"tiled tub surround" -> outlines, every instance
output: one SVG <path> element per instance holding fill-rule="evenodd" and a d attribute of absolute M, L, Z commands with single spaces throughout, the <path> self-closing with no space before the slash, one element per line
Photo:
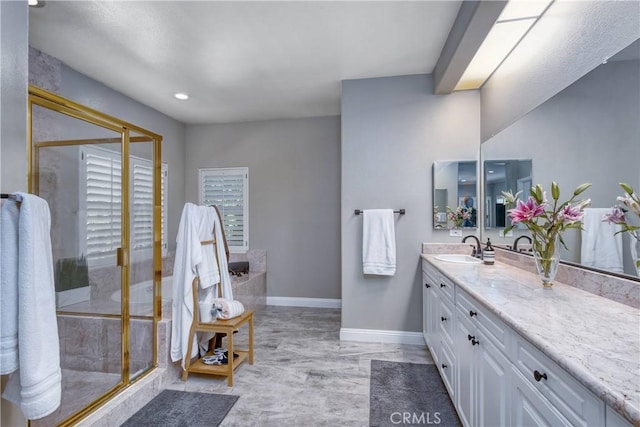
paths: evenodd
<path fill-rule="evenodd" d="M 430 253 L 421 255 L 458 286 L 476 299 L 483 306 L 496 315 L 507 325 L 535 346 L 614 410 L 636 425 L 640 425 L 640 337 L 638 333 L 640 322 L 640 310 L 556 281 L 552 289 L 542 289 L 538 275 L 508 264 L 496 255 L 496 263 L 492 266 L 481 264 L 474 265 L 449 263 L 437 260 L 433 254 L 443 250 L 426 244 L 423 248 Z"/>
<path fill-rule="evenodd" d="M 640 281 L 618 277 L 588 270 L 574 266 L 561 263 L 558 268 L 558 272 L 556 276 L 556 281 L 560 282 L 611 300 L 616 301 L 635 308 L 640 308 Z M 495 252 L 495 260 L 526 270 L 532 273 L 537 273 L 535 264 L 532 256 L 498 248 Z M 472 240 L 467 243 L 422 243 L 422 254 L 445 254 L 450 253 L 471 254 L 471 246 L 476 247 Z"/>

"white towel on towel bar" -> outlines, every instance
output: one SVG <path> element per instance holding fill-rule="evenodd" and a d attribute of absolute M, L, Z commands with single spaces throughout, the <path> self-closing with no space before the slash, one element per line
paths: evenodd
<path fill-rule="evenodd" d="M 15 200 L 9 199 L 4 202 L 0 216 L 0 309 L 0 374 L 5 375 L 13 372 L 19 368 L 18 349 L 18 231 L 19 209 Z"/>
<path fill-rule="evenodd" d="M 47 416 L 56 410 L 60 404 L 62 379 L 60 363 L 59 340 L 56 314 L 53 264 L 50 233 L 51 219 L 49 207 L 45 200 L 37 196 L 21 192 L 22 199 L 19 216 L 18 239 L 18 323 L 19 370 L 12 374 L 2 396 L 20 407 L 25 418 L 30 419 L 37 419 Z"/>
<path fill-rule="evenodd" d="M 373 209 L 363 211 L 363 270 L 364 274 L 368 274 L 392 276 L 395 274 L 396 266 L 396 248 L 394 224 L 394 214 L 392 209 Z"/>
<path fill-rule="evenodd" d="M 586 208 L 584 212 L 581 251 L 581 264 L 588 266 L 605 269 L 609 271 L 620 273 L 624 273 L 623 260 L 623 255 L 622 234 L 615 234 L 621 230 L 620 225 L 610 223 L 602 220 L 603 215 L 610 212 L 612 208 Z"/>

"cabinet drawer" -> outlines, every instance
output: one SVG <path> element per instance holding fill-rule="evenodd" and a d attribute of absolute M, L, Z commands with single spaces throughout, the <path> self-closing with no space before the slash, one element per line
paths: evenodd
<path fill-rule="evenodd" d="M 560 414 L 522 375 L 515 367 L 512 367 L 511 392 L 511 414 L 510 418 L 512 426 L 535 426 L 572 427 L 572 423 Z"/>
<path fill-rule="evenodd" d="M 460 314 L 472 319 L 476 325 L 482 326 L 482 338 L 491 340 L 503 353 L 508 354 L 509 343 L 512 335 L 510 332 L 512 330 L 506 325 L 495 315 L 486 308 L 476 303 L 475 300 L 459 288 L 456 290 L 456 302 Z"/>
<path fill-rule="evenodd" d="M 516 367 L 528 381 L 530 385 L 547 398 L 556 409 L 574 425 L 587 426 L 601 426 L 605 424 L 605 406 L 603 402 L 554 362 L 523 338 L 517 335 L 515 345 L 515 356 L 513 361 Z"/>
<path fill-rule="evenodd" d="M 441 275 L 437 287 L 441 292 L 444 297 L 448 298 L 452 304 L 454 300 L 454 284 L 447 278 Z"/>
<path fill-rule="evenodd" d="M 436 319 L 438 326 L 438 332 L 443 341 L 452 347 L 453 345 L 454 321 L 454 315 L 453 304 L 446 299 L 440 299 L 439 317 Z"/>
<path fill-rule="evenodd" d="M 440 278 L 440 274 L 438 272 L 428 261 L 424 260 L 422 262 L 422 267 L 423 275 L 426 275 L 429 279 L 435 283 L 435 282 L 439 282 Z"/>

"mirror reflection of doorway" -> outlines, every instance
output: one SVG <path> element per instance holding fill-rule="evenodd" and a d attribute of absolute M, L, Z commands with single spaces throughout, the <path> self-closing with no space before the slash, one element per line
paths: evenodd
<path fill-rule="evenodd" d="M 498 227 L 506 227 L 506 208 L 504 204 L 502 203 L 496 203 L 495 206 L 495 218 L 496 222 L 495 226 Z"/>
<path fill-rule="evenodd" d="M 485 215 L 485 223 L 487 227 L 494 227 L 493 212 L 492 208 L 491 210 L 492 204 L 492 199 L 489 195 L 485 200 L 485 205 L 484 209 Z"/>

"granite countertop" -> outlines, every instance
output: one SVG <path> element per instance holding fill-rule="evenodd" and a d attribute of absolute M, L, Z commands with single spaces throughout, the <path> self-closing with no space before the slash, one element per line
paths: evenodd
<path fill-rule="evenodd" d="M 537 275 L 498 261 L 494 265 L 474 264 L 458 264 L 436 260 L 435 255 L 423 254 L 422 258 L 427 260 L 443 273 L 504 321 L 508 325 L 563 368 L 608 405 L 634 424 L 640 424 L 640 310 L 555 281 L 553 289 L 544 289 Z"/>

